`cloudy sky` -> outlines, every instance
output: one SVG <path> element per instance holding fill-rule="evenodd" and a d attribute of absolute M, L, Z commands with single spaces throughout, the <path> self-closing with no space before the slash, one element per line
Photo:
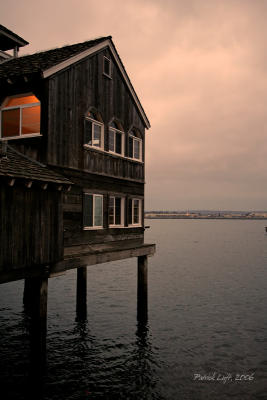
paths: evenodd
<path fill-rule="evenodd" d="M 137 93 L 151 122 L 151 128 L 147 133 L 146 164 L 146 209 L 204 209 L 267 210 L 267 0 L 60 0 L 54 1 L 10 0 L 1 3 L 1 23 L 31 43 L 19 53 L 24 54 L 78 42 L 101 36 L 111 35 Z"/>

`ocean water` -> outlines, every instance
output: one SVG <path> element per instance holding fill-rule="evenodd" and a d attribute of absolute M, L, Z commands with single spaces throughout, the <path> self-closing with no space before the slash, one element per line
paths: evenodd
<path fill-rule="evenodd" d="M 179 399 L 207 400 L 234 399 L 240 400 L 267 399 L 267 238 L 264 221 L 200 220 L 147 220 L 146 243 L 157 243 L 157 254 L 149 259 L 148 321 L 137 321 L 136 258 L 88 267 L 87 320 L 77 321 L 75 300 L 76 276 L 75 270 L 49 280 L 47 351 L 47 369 L 32 398 L 45 400 L 136 399 L 174 400 Z M 29 376 L 29 318 L 22 307 L 23 281 L 0 285 L 0 353 L 1 399 L 29 399 L 29 388 L 36 386 Z"/>

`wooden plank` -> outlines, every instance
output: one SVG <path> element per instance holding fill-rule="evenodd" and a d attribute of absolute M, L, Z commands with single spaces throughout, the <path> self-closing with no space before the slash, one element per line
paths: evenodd
<path fill-rule="evenodd" d="M 0 185 L 0 196 L 1 200 L 0 205 L 0 239 L 1 243 L 0 250 L 0 273 L 16 268 L 23 268 L 28 265 L 40 265 L 58 261 L 63 258 L 63 228 L 61 194 L 55 191 L 42 190 L 37 187 L 26 189 L 25 186 L 19 184 L 12 187 L 5 185 Z"/>
<path fill-rule="evenodd" d="M 94 265 L 102 263 L 120 260 L 134 257 L 145 256 L 150 256 L 154 255 L 155 251 L 155 245 L 154 244 L 150 245 L 145 245 L 135 248 L 130 249 L 109 251 L 97 253 L 91 253 L 85 254 L 78 256 L 66 257 L 64 261 L 55 264 L 51 266 L 50 274 L 51 274 L 70 269 L 77 268 L 80 266 L 85 266 Z"/>
<path fill-rule="evenodd" d="M 74 269 L 79 267 L 92 265 L 134 257 L 143 256 L 145 255 L 150 256 L 154 255 L 155 251 L 155 244 L 146 244 L 135 248 L 122 250 L 118 250 L 89 254 L 78 256 L 67 257 L 62 261 L 55 263 L 48 268 L 46 265 L 29 265 L 23 268 L 16 270 L 0 271 L 0 284 L 23 279 L 37 277 L 52 277 L 65 272 L 71 269 Z"/>

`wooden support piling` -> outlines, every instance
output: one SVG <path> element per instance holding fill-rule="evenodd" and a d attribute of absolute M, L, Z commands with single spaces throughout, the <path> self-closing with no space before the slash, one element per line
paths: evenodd
<path fill-rule="evenodd" d="M 31 315 L 32 304 L 33 298 L 33 290 L 32 279 L 30 278 L 25 278 L 24 283 L 23 303 L 24 304 L 25 312 L 30 315 Z"/>
<path fill-rule="evenodd" d="M 47 321 L 47 306 L 48 284 L 48 278 L 38 277 L 40 278 L 29 278 L 25 280 L 24 301 L 25 307 L 27 303 L 27 307 L 31 318 L 30 323 L 30 355 L 31 375 L 40 376 L 44 371 L 46 363 L 46 343 Z"/>
<path fill-rule="evenodd" d="M 146 323 L 147 322 L 148 314 L 148 266 L 147 255 L 143 255 L 145 256 L 139 256 L 138 258 L 138 262 L 137 285 L 137 318 L 138 322 Z"/>
<path fill-rule="evenodd" d="M 85 266 L 83 267 L 77 268 L 77 279 L 76 300 L 76 311 L 77 319 L 86 319 L 87 315 L 87 267 Z"/>

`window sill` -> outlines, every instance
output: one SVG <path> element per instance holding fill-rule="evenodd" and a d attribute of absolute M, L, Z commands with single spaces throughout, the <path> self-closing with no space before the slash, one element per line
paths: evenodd
<path fill-rule="evenodd" d="M 111 80 L 112 80 L 112 76 L 107 74 L 103 72 L 103 75 Z"/>
<path fill-rule="evenodd" d="M 131 158 L 123 155 L 118 154 L 114 152 L 104 150 L 101 148 L 95 147 L 85 144 L 82 146 L 86 149 L 88 149 L 105 154 L 115 158 L 125 159 L 124 160 L 130 161 L 141 164 L 144 164 L 144 161 L 136 159 Z"/>
<path fill-rule="evenodd" d="M 15 140 L 31 138 L 36 137 L 41 137 L 44 135 L 40 134 L 29 134 L 27 135 L 22 135 L 18 136 L 6 137 L 0 138 L 1 141 L 6 141 Z"/>
<path fill-rule="evenodd" d="M 129 160 L 140 163 L 144 163 L 142 160 L 129 157 L 127 157 Z"/>
<path fill-rule="evenodd" d="M 83 227 L 84 232 L 85 231 L 92 230 L 101 230 L 102 228 L 102 230 L 105 228 L 101 227 Z"/>
<path fill-rule="evenodd" d="M 106 152 L 102 149 L 104 148 L 99 147 L 91 146 L 87 144 L 85 144 L 82 146 L 86 149 L 89 149 L 95 151 L 103 153 Z"/>
<path fill-rule="evenodd" d="M 140 224 L 131 224 L 133 225 L 128 225 L 128 228 L 139 228 L 143 226 Z"/>
<path fill-rule="evenodd" d="M 105 153 L 107 153 L 111 155 L 112 156 L 118 157 L 121 158 L 127 158 L 122 154 L 121 154 L 111 151 L 105 151 Z"/>

